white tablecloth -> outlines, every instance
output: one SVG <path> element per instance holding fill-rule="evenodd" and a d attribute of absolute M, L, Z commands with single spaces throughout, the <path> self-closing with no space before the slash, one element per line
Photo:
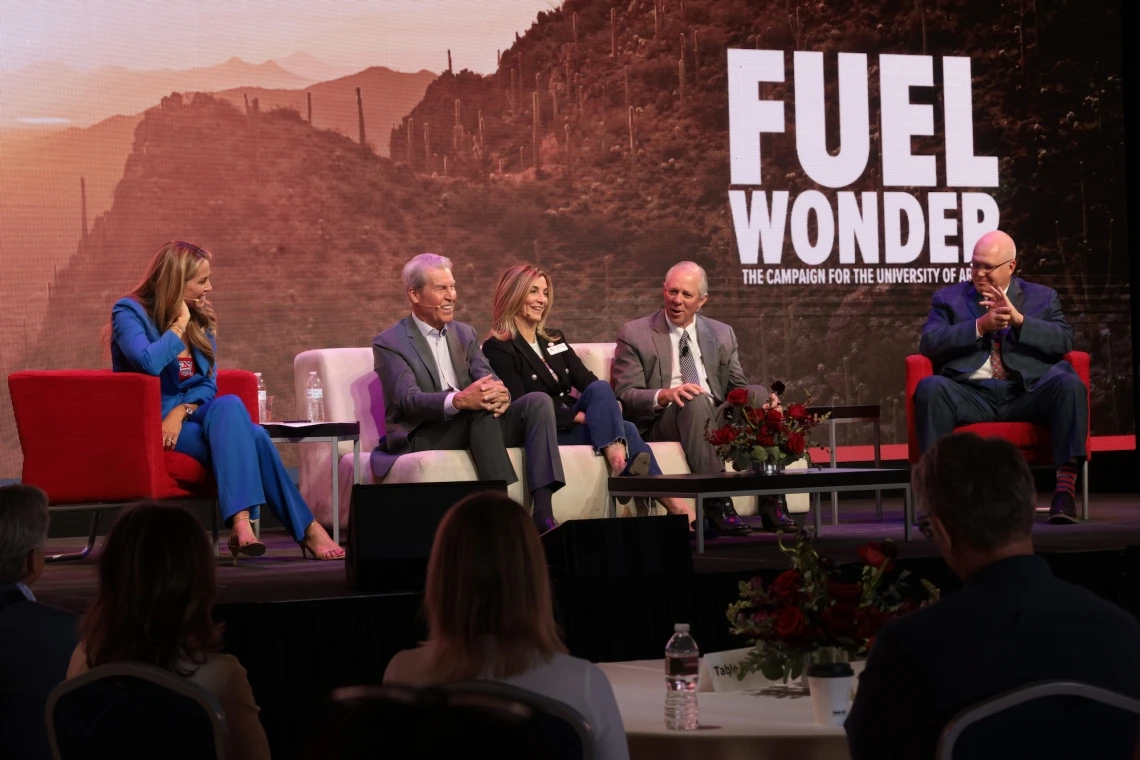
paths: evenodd
<path fill-rule="evenodd" d="M 756 691 L 719 693 L 699 692 L 700 729 L 693 731 L 670 731 L 664 726 L 664 704 L 666 693 L 663 660 L 599 664 L 613 687 L 626 731 L 632 760 L 716 759 L 783 760 L 850 760 L 843 728 L 818 726 L 814 722 L 810 697 L 797 688 L 776 685 Z"/>

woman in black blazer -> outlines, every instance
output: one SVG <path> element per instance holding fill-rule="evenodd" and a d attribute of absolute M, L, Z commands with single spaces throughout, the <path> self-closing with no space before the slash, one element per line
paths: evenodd
<path fill-rule="evenodd" d="M 643 440 L 634 424 L 623 419 L 621 408 L 609 384 L 600 380 L 584 366 L 561 332 L 545 327 L 553 301 L 551 277 L 533 265 L 516 265 L 504 272 L 495 291 L 491 336 L 483 343 L 483 351 L 492 368 L 515 399 L 532 392 L 544 392 L 553 397 L 559 445 L 592 445 L 596 452 L 605 456 L 613 473 L 619 475 L 660 475 L 661 471 L 649 446 Z M 677 498 L 660 498 L 669 513 L 684 514 L 693 520 L 693 511 L 684 500 Z M 571 394 L 572 390 L 579 391 L 576 399 Z"/>

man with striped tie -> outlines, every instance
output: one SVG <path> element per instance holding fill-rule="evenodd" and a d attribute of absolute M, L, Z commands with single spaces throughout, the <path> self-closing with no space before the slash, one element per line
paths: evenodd
<path fill-rule="evenodd" d="M 923 329 L 919 352 L 931 359 L 935 374 L 919 382 L 914 397 L 916 431 L 920 450 L 925 453 L 942 437 L 951 434 L 955 427 L 974 423 L 1017 421 L 1032 422 L 1050 428 L 1058 479 L 1050 510 L 1050 524 L 1076 523 L 1075 484 L 1079 465 L 1087 455 L 1085 444 L 1088 421 L 1087 389 L 1070 364 L 1061 358 L 1072 349 L 1072 335 L 1055 290 L 1012 277 L 1017 265 L 1015 241 L 1003 231 L 992 231 L 980 238 L 973 250 L 971 264 L 972 280 L 942 288 L 933 295 L 932 308 Z"/>
<path fill-rule="evenodd" d="M 622 403 L 626 417 L 638 425 L 646 441 L 680 441 L 692 473 L 722 473 L 726 467 L 704 435 L 707 429 L 723 426 L 728 392 L 738 388 L 748 388 L 754 400 L 767 398 L 773 406 L 779 400 L 762 387 L 750 385 L 740 365 L 737 339 L 731 326 L 697 314 L 708 299 L 708 278 L 702 267 L 688 260 L 674 265 L 664 277 L 664 309 L 649 316 L 626 323 L 619 332 L 612 373 L 616 395 Z M 705 512 L 712 527 L 721 534 L 742 535 L 752 531 L 735 512 L 730 498 L 705 500 Z M 763 504 L 761 513 L 766 529 L 796 529 L 781 499 Z"/>

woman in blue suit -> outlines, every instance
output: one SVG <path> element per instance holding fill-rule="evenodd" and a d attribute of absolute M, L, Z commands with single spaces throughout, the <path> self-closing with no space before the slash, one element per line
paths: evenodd
<path fill-rule="evenodd" d="M 113 306 L 111 323 L 111 350 L 113 370 L 157 375 L 161 382 L 164 448 L 191 456 L 214 471 L 221 513 L 231 528 L 229 547 L 236 563 L 238 555 L 259 556 L 266 551 L 249 526 L 251 517 L 256 519 L 261 505 L 266 504 L 306 552 L 321 560 L 343 559 L 345 553 L 316 521 L 286 471 L 265 430 L 253 422 L 240 398 L 230 395 L 217 397 L 215 350 L 216 317 L 205 296 L 212 290 L 209 252 L 195 245 L 174 240 L 162 246 L 153 259 L 142 282 Z"/>

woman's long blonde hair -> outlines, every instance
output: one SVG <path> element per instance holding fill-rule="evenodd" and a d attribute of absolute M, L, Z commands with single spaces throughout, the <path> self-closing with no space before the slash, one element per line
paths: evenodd
<path fill-rule="evenodd" d="M 545 553 L 528 511 L 502 493 L 487 491 L 464 498 L 447 513 L 437 530 L 428 566 L 424 605 L 429 631 L 429 679 L 438 683 L 484 677 L 500 679 L 517 675 L 550 660 L 556 653 L 565 653 L 555 620 Z"/>
<path fill-rule="evenodd" d="M 127 296 L 141 304 L 160 332 L 165 332 L 177 321 L 186 285 L 195 277 L 202 261 L 212 261 L 210 252 L 194 244 L 182 241 L 170 241 L 163 245 L 153 257 L 143 278 Z M 186 332 L 188 342 L 205 356 L 212 371 L 215 364 L 214 350 L 210 339 L 216 332 L 216 317 L 212 307 L 207 304 L 204 308 L 188 303 L 190 318 Z M 109 340 L 111 333 L 109 324 L 107 334 Z"/>
<path fill-rule="evenodd" d="M 525 264 L 509 267 L 500 278 L 494 296 L 491 335 L 499 340 L 510 340 L 518 333 L 514 318 L 521 313 L 531 286 L 536 279 L 544 278 L 549 292 L 546 307 L 537 327 L 537 334 L 547 340 L 552 340 L 555 336 L 545 329 L 546 320 L 552 308 L 554 292 L 552 280 L 546 272 L 537 266 Z"/>

